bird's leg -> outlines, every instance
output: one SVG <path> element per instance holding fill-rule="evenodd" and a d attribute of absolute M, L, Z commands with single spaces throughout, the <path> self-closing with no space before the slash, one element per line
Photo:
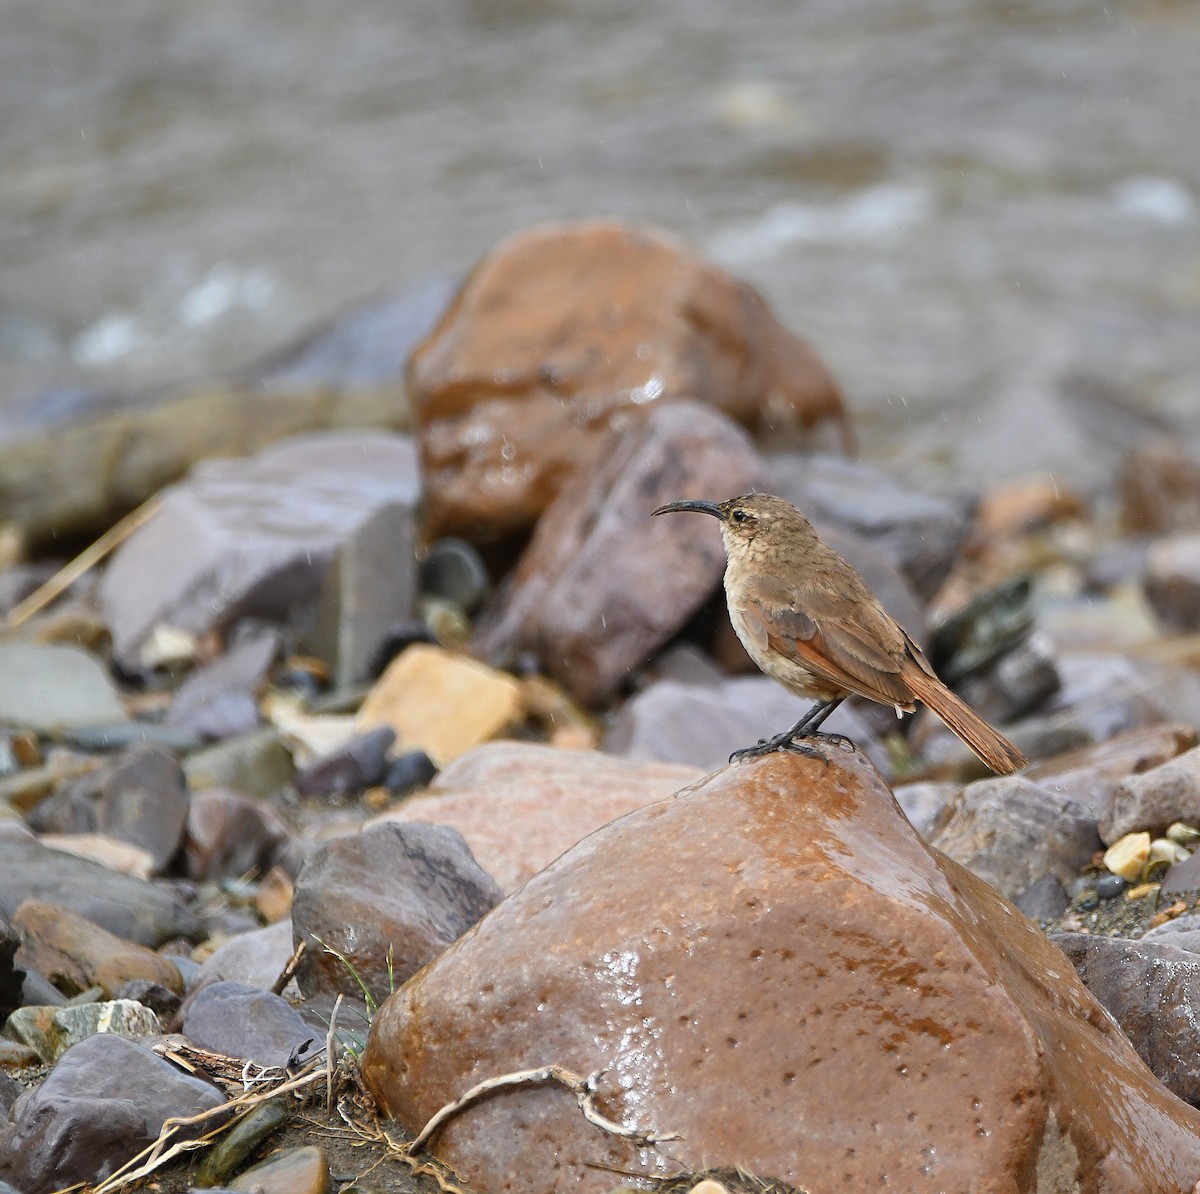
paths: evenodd
<path fill-rule="evenodd" d="M 821 733 L 818 728 L 824 721 L 841 703 L 844 698 L 836 698 L 828 701 L 818 702 L 790 729 L 772 738 L 761 740 L 756 746 L 736 751 L 730 756 L 730 760 L 758 757 L 781 749 L 829 762 L 818 748 L 796 739 L 815 738 L 853 749 L 853 742 L 844 735 Z"/>

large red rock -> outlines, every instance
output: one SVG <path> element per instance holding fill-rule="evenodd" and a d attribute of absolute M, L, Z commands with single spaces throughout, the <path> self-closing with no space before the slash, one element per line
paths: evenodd
<path fill-rule="evenodd" d="M 596 704 L 612 695 L 655 650 L 666 643 L 719 585 L 726 559 L 716 527 L 699 527 L 694 519 L 652 518 L 657 506 L 678 498 L 722 499 L 761 486 L 763 464 L 743 431 L 719 413 L 691 402 L 656 407 L 611 442 L 606 458 L 593 470 L 581 471 L 566 484 L 541 521 L 497 607 L 486 618 L 472 647 L 495 663 L 509 663 L 524 650 L 536 654 L 547 671 L 580 701 Z"/>
<path fill-rule="evenodd" d="M 713 405 L 747 426 L 838 421 L 846 441 L 848 431 L 839 388 L 807 344 L 781 326 L 756 290 L 722 271 L 662 232 L 607 221 L 536 227 L 498 245 L 476 267 L 435 329 L 410 358 L 409 386 L 425 481 L 425 511 L 429 536 L 456 534 L 481 541 L 530 527 L 573 472 L 595 461 L 610 430 L 646 403 L 691 398 Z"/>
<path fill-rule="evenodd" d="M 511 892 L 592 831 L 625 814 L 666 797 L 704 774 L 699 769 L 681 764 L 627 760 L 592 750 L 567 750 L 534 743 L 500 742 L 485 744 L 459 757 L 439 774 L 425 793 L 408 799 L 370 824 L 413 821 L 447 826 L 461 832 L 478 864 L 507 892 Z"/>
<path fill-rule="evenodd" d="M 783 753 L 728 767 L 700 785 L 634 813 L 590 836 L 508 899 L 391 998 L 375 1019 L 362 1069 L 382 1107 L 412 1130 L 481 1080 L 553 1062 L 598 1078 L 597 1103 L 603 1114 L 641 1130 L 681 1135 L 656 1151 L 607 1136 L 583 1119 L 569 1093 L 551 1086 L 503 1091 L 459 1113 L 434 1140 L 435 1152 L 484 1194 L 608 1191 L 615 1172 L 650 1176 L 732 1165 L 821 1194 L 871 1189 L 1017 1194 L 1024 1191 L 1190 1192 L 1200 1176 L 1200 1114 L 1165 1091 L 1081 983 L 1067 959 L 1014 906 L 919 840 L 868 763 L 835 754 L 830 764 Z"/>

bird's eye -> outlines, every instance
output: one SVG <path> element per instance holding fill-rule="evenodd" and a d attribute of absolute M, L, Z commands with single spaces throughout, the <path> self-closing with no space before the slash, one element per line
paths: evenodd
<path fill-rule="evenodd" d="M 737 523 L 745 523 L 749 517 L 743 509 L 734 509 L 730 516 L 731 520 Z"/>

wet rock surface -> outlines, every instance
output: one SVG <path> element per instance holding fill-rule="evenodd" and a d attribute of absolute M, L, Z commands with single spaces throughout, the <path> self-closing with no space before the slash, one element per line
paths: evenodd
<path fill-rule="evenodd" d="M 603 1070 L 596 1095 L 606 1114 L 642 1131 L 676 1132 L 672 1163 L 699 1168 L 717 1156 L 737 1155 L 748 1169 L 794 1183 L 860 1185 L 884 1172 L 911 1191 L 968 1188 L 981 1172 L 1015 1187 L 1036 1170 L 1084 1190 L 1173 1190 L 1186 1188 L 1200 1167 L 1196 1112 L 1165 1092 L 1040 932 L 968 872 L 928 850 L 900 818 L 886 788 L 862 761 L 828 768 L 812 760 L 779 754 L 723 771 L 683 795 L 631 815 L 592 836 L 530 882 L 391 999 L 375 1020 L 363 1067 L 369 1088 L 411 1129 L 483 1078 L 555 1061 L 585 1074 Z M 439 1135 L 439 1153 L 470 1181 L 487 1189 L 523 1172 L 529 1190 L 609 1189 L 608 1165 L 645 1175 L 663 1172 L 663 1156 L 605 1136 L 581 1118 L 569 1097 L 553 1088 L 508 1090 L 455 1116 Z M 892 1026 L 885 1049 L 875 1039 L 881 1017 Z"/>
<path fill-rule="evenodd" d="M 306 862 L 296 882 L 292 914 L 294 941 L 309 946 L 296 978 L 307 996 L 322 992 L 357 994 L 361 982 L 379 1001 L 466 930 L 499 901 L 501 894 L 493 879 L 480 868 L 459 832 L 446 827 L 412 823 L 381 825 L 318 847 Z"/>
<path fill-rule="evenodd" d="M 626 813 L 665 798 L 704 775 L 700 769 L 684 765 L 636 762 L 588 751 L 561 750 L 533 744 L 499 743 L 478 748 L 459 759 L 438 776 L 426 794 L 409 800 L 383 819 L 448 825 L 461 832 L 477 861 L 509 893 L 586 835 Z"/>
<path fill-rule="evenodd" d="M 1054 934 L 1051 939 L 1067 955 L 1090 991 L 1114 1018 L 1147 1065 L 1174 1094 L 1192 1104 L 1200 1100 L 1200 1069 L 1195 1050 L 1195 1023 L 1200 1011 L 1200 957 L 1171 943 L 1171 939 L 1131 941 L 1081 934 Z"/>
<path fill-rule="evenodd" d="M 646 658 L 673 636 L 716 587 L 724 570 L 724 553 L 715 527 L 682 526 L 681 520 L 650 518 L 655 508 L 674 498 L 745 492 L 759 485 L 763 467 L 746 434 L 726 418 L 695 403 L 674 403 L 652 408 L 642 419 L 631 416 L 621 437 L 605 443 L 605 459 L 594 472 L 578 474 L 548 508 L 497 609 L 488 618 L 473 645 L 485 657 L 509 662 L 524 650 L 538 656 L 546 670 L 586 704 L 608 698 Z"/>
<path fill-rule="evenodd" d="M 184 1003 L 181 1014 L 183 1032 L 193 1044 L 266 1067 L 286 1067 L 293 1057 L 302 1061 L 306 1043 L 313 1041 L 313 1032 L 290 1003 L 279 996 L 247 984 L 228 981 L 218 981 L 201 987 Z"/>
<path fill-rule="evenodd" d="M 442 320 L 412 357 L 409 382 L 427 490 L 426 523 L 431 536 L 454 534 L 486 540 L 531 526 L 573 473 L 599 460 L 609 433 L 641 405 L 691 398 L 716 407 L 741 423 L 756 424 L 768 417 L 812 425 L 843 418 L 839 388 L 811 349 L 777 323 L 757 291 L 709 264 L 664 233 L 612 223 L 596 222 L 538 228 L 514 237 L 494 249 L 473 271 Z"/>

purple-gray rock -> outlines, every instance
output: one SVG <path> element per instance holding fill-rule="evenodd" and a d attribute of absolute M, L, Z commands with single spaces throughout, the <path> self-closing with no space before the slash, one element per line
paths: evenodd
<path fill-rule="evenodd" d="M 854 532 L 886 549 L 922 600 L 928 600 L 948 575 L 968 526 L 967 510 L 959 503 L 911 490 L 865 463 L 835 456 L 783 454 L 769 457 L 769 489 L 800 507 L 824 531 L 828 526 Z"/>
<path fill-rule="evenodd" d="M 1200 957 L 1169 944 L 1078 933 L 1061 933 L 1051 937 L 1072 962 L 1086 986 L 1115 1019 L 1149 1069 L 1177 1096 L 1192 1104 L 1200 1102 L 1200 1052 L 1197 1048 L 1196 1024 L 1200 1018 Z"/>
<path fill-rule="evenodd" d="M 1200 913 L 1192 912 L 1167 921 L 1146 931 L 1141 940 L 1161 944 L 1167 944 L 1192 953 L 1200 953 Z"/>
<path fill-rule="evenodd" d="M 1050 643 L 1035 635 L 1007 653 L 982 674 L 968 678 L 959 684 L 959 694 L 983 717 L 994 724 L 1009 723 L 1033 712 L 1042 706 L 1060 690 L 1061 681 Z"/>
<path fill-rule="evenodd" d="M 34 839 L 15 836 L 0 836 L 0 916 L 11 918 L 20 904 L 27 900 L 47 901 L 66 907 L 123 939 L 154 948 L 174 938 L 199 939 L 202 930 L 193 912 L 176 896 L 164 887 L 115 872 L 93 862 L 44 847 Z"/>
<path fill-rule="evenodd" d="M 428 785 L 438 773 L 437 767 L 425 751 L 415 750 L 402 753 L 390 762 L 383 783 L 393 796 L 401 796 Z"/>
<path fill-rule="evenodd" d="M 292 1005 L 282 997 L 243 983 L 223 981 L 204 985 L 187 998 L 182 1009 L 182 1033 L 195 1045 L 267 1067 L 285 1067 L 294 1056 L 298 1056 L 306 1042 L 312 1041 L 314 1034 Z"/>
<path fill-rule="evenodd" d="M 238 792 L 220 788 L 208 788 L 195 793 L 190 802 L 184 836 L 184 866 L 188 878 L 197 881 L 208 879 L 235 878 L 254 872 L 263 873 L 270 868 L 274 852 L 287 836 L 287 829 L 279 818 L 269 807 Z"/>
<path fill-rule="evenodd" d="M 115 995 L 115 1000 L 132 1000 L 153 1011 L 163 1024 L 168 1024 L 181 1005 L 181 997 L 163 985 L 146 979 L 135 979 L 126 983 Z"/>
<path fill-rule="evenodd" d="M 1161 888 L 1162 897 L 1200 890 L 1200 852 L 1190 854 L 1188 858 L 1172 864 L 1163 877 Z"/>
<path fill-rule="evenodd" d="M 147 850 L 156 871 L 161 872 L 178 850 L 188 812 L 188 795 L 184 773 L 173 756 L 157 746 L 139 746 L 93 772 L 63 786 L 55 795 L 37 805 L 28 816 L 29 824 L 40 833 L 101 833 Z"/>
<path fill-rule="evenodd" d="M 1156 836 L 1177 820 L 1193 825 L 1200 825 L 1200 747 L 1196 747 L 1149 770 L 1126 778 L 1116 788 L 1109 804 L 1099 822 L 1100 834 L 1105 843 L 1110 845 L 1128 832 L 1145 830 Z"/>
<path fill-rule="evenodd" d="M 549 506 L 496 608 L 489 611 L 474 647 L 492 662 L 508 662 L 531 651 L 563 686 L 584 703 L 601 702 L 627 681 L 633 670 L 669 640 L 714 591 L 724 570 L 724 554 L 716 527 L 696 527 L 687 519 L 651 518 L 654 508 L 674 498 L 728 496 L 762 486 L 762 463 L 744 430 L 715 410 L 690 402 L 655 403 L 614 437 L 596 469 L 576 472 Z"/>
<path fill-rule="evenodd" d="M 218 740 L 249 732 L 261 724 L 257 698 L 282 648 L 282 639 L 275 629 L 262 627 L 233 644 L 215 661 L 200 668 L 188 677 L 176 693 L 167 717 L 167 725 L 187 730 L 201 740 Z"/>
<path fill-rule="evenodd" d="M 1018 775 L 982 780 L 967 786 L 948 806 L 931 844 L 974 872 L 1012 901 L 1017 899 L 1044 875 L 1052 875 L 1065 886 L 1101 846 L 1094 819 L 1078 802 L 1053 793 Z"/>
<path fill-rule="evenodd" d="M 13 1110 L 13 1131 L 0 1147 L 0 1175 L 29 1194 L 45 1194 L 76 1182 L 93 1183 L 103 1179 L 157 1137 L 166 1118 L 191 1116 L 223 1105 L 222 1093 L 205 1081 L 183 1073 L 142 1046 L 118 1035 L 100 1034 L 89 1037 L 67 1051 L 42 1084 L 19 1098 Z M 195 1124 L 181 1133 L 182 1138 L 202 1133 L 203 1126 Z"/>
<path fill-rule="evenodd" d="M 290 919 L 286 917 L 276 923 L 231 937 L 216 948 L 202 964 L 194 986 L 213 981 L 233 981 L 268 991 L 283 971 L 293 952 L 292 926 Z"/>
<path fill-rule="evenodd" d="M 391 505 L 415 506 L 419 493 L 416 453 L 409 437 L 380 432 L 344 431 L 300 436 L 277 443 L 249 460 L 202 462 L 183 482 L 165 491 L 161 510 L 117 549 L 98 588 L 101 608 L 112 631 L 115 657 L 130 672 L 142 668 L 141 648 L 149 632 L 162 623 L 199 635 L 223 630 L 245 615 L 281 622 L 310 616 L 337 548 L 377 511 Z"/>
<path fill-rule="evenodd" d="M 376 1000 L 381 1000 L 468 929 L 502 898 L 498 885 L 478 865 L 460 833 L 446 827 L 412 822 L 383 824 L 359 834 L 321 844 L 309 856 L 296 881 L 292 913 L 294 941 L 309 945 L 296 978 L 306 997 L 321 992 L 360 993 L 359 984 L 343 962 L 322 947 L 340 952 Z"/>
<path fill-rule="evenodd" d="M 396 739 L 395 730 L 385 726 L 358 735 L 337 749 L 315 760 L 295 774 L 294 786 L 301 795 L 313 797 L 331 797 L 357 793 L 383 782 L 388 770 L 388 753 Z"/>
<path fill-rule="evenodd" d="M 79 646 L 10 642 L 0 644 L 0 722 L 46 732 L 127 722 L 128 718 L 115 686 L 100 661 Z"/>
<path fill-rule="evenodd" d="M 728 679 L 716 684 L 685 684 L 670 680 L 659 680 L 629 700 L 615 714 L 602 745 L 605 752 L 633 759 L 685 763 L 713 770 L 725 765 L 734 751 L 754 746 L 759 740 L 780 733 L 798 721 L 812 705 L 811 701 L 790 694 L 771 679 L 756 676 Z M 843 704 L 821 728 L 850 737 L 884 770 L 889 770 L 889 759 L 865 721 L 853 707 Z"/>

